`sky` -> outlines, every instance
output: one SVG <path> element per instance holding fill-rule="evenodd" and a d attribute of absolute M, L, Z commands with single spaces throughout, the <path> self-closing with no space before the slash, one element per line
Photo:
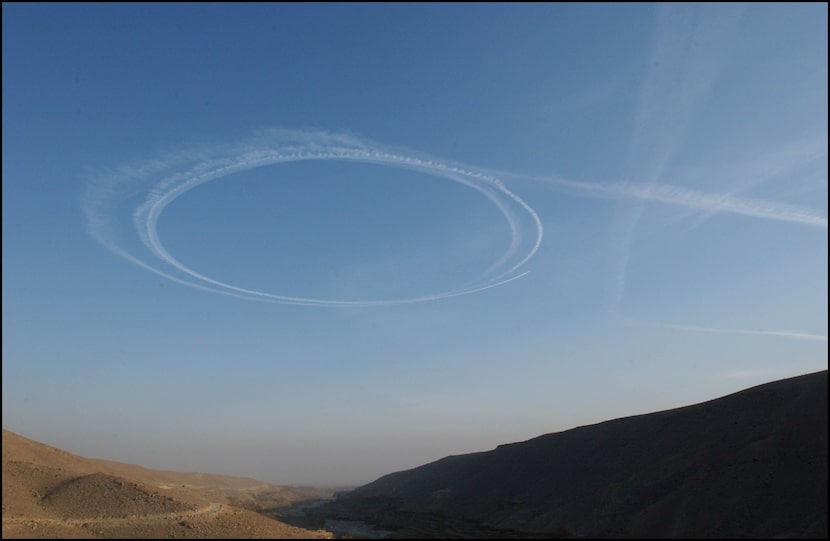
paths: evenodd
<path fill-rule="evenodd" d="M 312 4 L 9 4 L 2 7 L 2 427 L 73 453 L 162 469 L 246 476 L 278 484 L 357 485 L 451 455 L 480 451 L 583 425 L 710 400 L 761 383 L 827 369 L 828 287 L 828 15 L 826 3 L 800 4 Z"/>

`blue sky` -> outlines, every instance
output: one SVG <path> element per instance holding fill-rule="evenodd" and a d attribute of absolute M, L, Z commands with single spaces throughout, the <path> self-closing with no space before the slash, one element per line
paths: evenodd
<path fill-rule="evenodd" d="M 451 454 L 479 451 L 584 424 L 700 402 L 752 385 L 827 368 L 827 8 L 825 4 L 128 4 L 3 4 L 3 426 L 78 454 L 167 469 L 244 475 L 283 484 L 359 484 Z"/>

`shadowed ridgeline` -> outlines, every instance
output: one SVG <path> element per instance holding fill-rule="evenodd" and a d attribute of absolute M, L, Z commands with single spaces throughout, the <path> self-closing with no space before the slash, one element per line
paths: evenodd
<path fill-rule="evenodd" d="M 501 446 L 491 451 L 451 456 L 411 470 L 390 474 L 337 498 L 319 511 L 321 517 L 361 520 L 402 537 L 484 536 L 495 537 L 803 537 L 826 537 L 828 501 L 827 434 L 827 370 L 769 383 L 696 405 L 608 421 Z"/>

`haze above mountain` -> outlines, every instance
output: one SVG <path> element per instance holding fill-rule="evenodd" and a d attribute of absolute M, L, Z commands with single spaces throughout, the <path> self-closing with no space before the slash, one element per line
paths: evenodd
<path fill-rule="evenodd" d="M 392 473 L 346 494 L 319 510 L 321 516 L 364 521 L 402 537 L 736 537 L 827 537 L 828 481 L 827 452 L 827 370 L 772 382 L 700 404 L 594 424 L 499 447 L 491 451 L 449 457 L 407 471 Z"/>
<path fill-rule="evenodd" d="M 392 473 L 320 505 L 333 491 L 276 486 L 249 478 L 152 470 L 140 466 L 80 457 L 3 429 L 2 454 L 2 494 L 3 538 L 254 538 L 324 538 L 347 532 L 349 523 L 361 534 L 402 538 L 649 537 L 827 537 L 828 470 L 827 465 L 827 370 L 769 383 L 700 404 L 603 422 L 501 446 L 491 451 L 448 457 L 407 471 Z M 284 512 L 295 503 L 318 501 L 300 514 Z M 274 519 L 283 516 L 295 526 Z M 380 534 L 364 527 L 374 525 Z"/>

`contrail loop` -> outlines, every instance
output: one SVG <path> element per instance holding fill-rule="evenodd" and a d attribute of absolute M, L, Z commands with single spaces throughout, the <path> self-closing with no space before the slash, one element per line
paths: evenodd
<path fill-rule="evenodd" d="M 548 176 L 532 176 L 502 171 L 490 171 L 442 161 L 404 149 L 392 149 L 351 135 L 283 130 L 267 130 L 240 145 L 180 152 L 133 167 L 124 167 L 96 182 L 90 183 L 82 203 L 87 219 L 87 228 L 92 237 L 114 253 L 134 264 L 183 285 L 248 300 L 319 306 L 381 306 L 437 300 L 477 292 L 505 284 L 525 275 L 521 270 L 540 249 L 544 234 L 541 219 L 531 206 L 505 186 L 501 178 L 539 182 L 583 197 L 615 199 L 627 198 L 642 201 L 793 223 L 827 229 L 827 217 L 809 209 L 767 201 L 703 192 L 667 184 L 654 186 L 629 182 L 587 182 Z M 408 298 L 353 301 L 291 296 L 248 289 L 216 280 L 185 266 L 166 249 L 157 231 L 159 218 L 169 204 L 187 192 L 207 182 L 249 169 L 283 163 L 312 160 L 326 160 L 367 163 L 413 170 L 445 178 L 474 189 L 496 206 L 510 227 L 511 241 L 504 254 L 473 282 L 449 291 Z M 117 205 L 138 193 L 146 196 L 132 211 L 132 228 L 148 253 L 172 269 L 167 273 L 126 249 L 116 238 Z M 183 275 L 174 277 L 172 270 Z"/>
<path fill-rule="evenodd" d="M 543 235 L 543 228 L 540 218 L 530 206 L 493 176 L 431 159 L 385 150 L 349 136 L 334 136 L 322 133 L 280 131 L 276 133 L 278 142 L 254 141 L 253 145 L 232 149 L 229 157 L 205 159 L 201 153 L 190 168 L 164 177 L 149 189 L 143 202 L 134 209 L 132 216 L 133 227 L 140 241 L 155 257 L 185 276 L 177 277 L 150 264 L 124 248 L 110 236 L 107 203 L 123 194 L 124 188 L 116 186 L 123 179 L 112 179 L 101 186 L 91 186 L 84 201 L 89 231 L 93 237 L 116 254 L 145 269 L 187 286 L 244 299 L 279 303 L 324 306 L 381 306 L 437 300 L 481 291 L 511 282 L 527 274 L 519 271 L 539 250 Z M 244 288 L 211 278 L 188 267 L 175 258 L 165 247 L 157 231 L 159 218 L 168 205 L 187 192 L 207 182 L 249 169 L 283 163 L 310 160 L 351 161 L 411 169 L 446 178 L 478 191 L 496 206 L 510 226 L 511 242 L 504 254 L 473 283 L 449 291 L 409 298 L 353 301 L 290 296 Z M 519 254 L 524 231 L 521 222 L 511 208 L 511 203 L 525 212 L 533 222 L 535 239 L 527 251 Z M 127 179 L 147 181 L 144 175 L 165 173 L 164 162 L 154 161 L 150 166 L 143 166 L 126 174 Z M 173 156 L 166 170 L 181 169 L 178 162 L 188 162 L 188 158 Z"/>

